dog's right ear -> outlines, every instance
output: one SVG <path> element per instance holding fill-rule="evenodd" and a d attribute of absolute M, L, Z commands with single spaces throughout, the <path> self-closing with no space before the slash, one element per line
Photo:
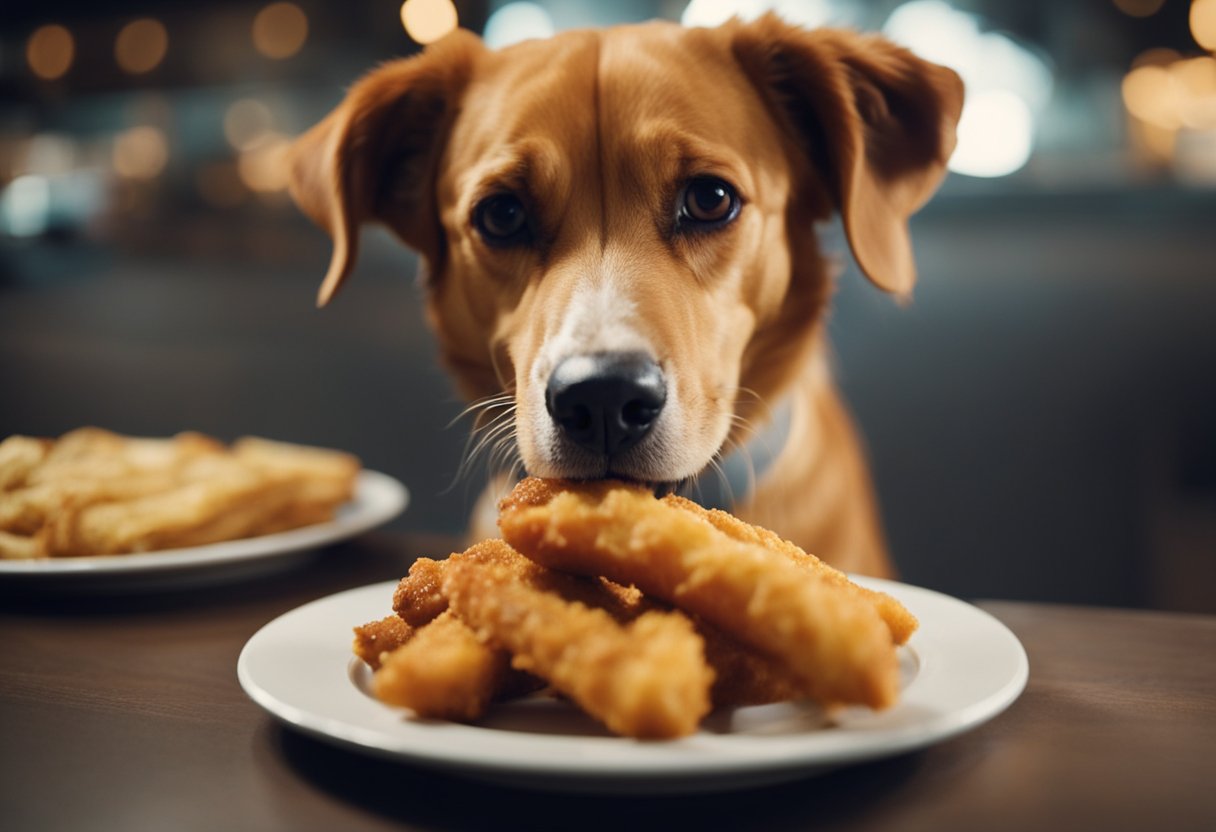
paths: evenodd
<path fill-rule="evenodd" d="M 418 55 L 382 65 L 359 81 L 335 110 L 295 141 L 289 151 L 290 191 L 299 208 L 333 237 L 333 251 L 328 271 L 318 293 L 317 306 L 326 306 L 352 270 L 357 254 L 359 227 L 365 220 L 380 219 L 388 222 L 404 241 L 433 262 L 441 247 L 441 233 L 434 205 L 434 173 L 456 105 L 483 45 L 475 35 L 458 29 Z"/>

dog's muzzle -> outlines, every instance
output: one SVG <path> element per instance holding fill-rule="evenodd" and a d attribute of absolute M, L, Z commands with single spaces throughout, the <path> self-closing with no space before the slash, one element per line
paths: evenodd
<path fill-rule="evenodd" d="M 567 357 L 550 374 L 546 389 L 546 403 L 549 414 L 564 436 L 587 451 L 610 458 L 635 446 L 645 437 L 659 417 L 666 400 L 666 383 L 661 369 L 652 358 L 644 353 L 598 353 Z"/>

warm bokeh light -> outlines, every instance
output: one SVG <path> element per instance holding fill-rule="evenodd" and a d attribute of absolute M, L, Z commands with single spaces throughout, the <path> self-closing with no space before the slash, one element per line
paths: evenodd
<path fill-rule="evenodd" d="M 1206 56 L 1178 62 L 1171 67 L 1171 73 L 1179 85 L 1183 94 L 1180 118 L 1185 127 L 1197 130 L 1216 130 L 1216 58 Z"/>
<path fill-rule="evenodd" d="M 35 75 L 44 80 L 54 80 L 64 75 L 72 64 L 75 53 L 75 44 L 72 35 L 65 27 L 55 24 L 49 24 L 39 28 L 31 34 L 26 47 L 26 57 L 31 70 Z"/>
<path fill-rule="evenodd" d="M 217 161 L 202 165 L 196 172 L 195 180 L 198 191 L 203 200 L 214 208 L 231 208 L 243 203 L 249 192 L 242 182 L 235 163 L 230 161 Z"/>
<path fill-rule="evenodd" d="M 240 180 L 250 190 L 261 193 L 270 193 L 283 190 L 287 187 L 289 174 L 287 156 L 290 140 L 281 134 L 266 134 L 256 145 L 241 152 L 237 165 Z"/>
<path fill-rule="evenodd" d="M 405 0 L 400 9 L 402 23 L 408 35 L 415 41 L 422 44 L 428 44 L 441 38 L 456 28 L 458 24 L 458 12 L 452 0 Z"/>
<path fill-rule="evenodd" d="M 1180 60 L 1168 65 L 1147 64 L 1136 67 L 1124 79 L 1122 89 L 1124 102 L 1129 112 L 1136 118 L 1159 127 L 1172 130 L 1183 128 L 1202 129 L 1216 128 L 1216 58 L 1206 56 L 1187 60 Z"/>
<path fill-rule="evenodd" d="M 162 172 L 168 160 L 168 144 L 164 132 L 157 127 L 144 125 L 131 128 L 116 136 L 113 149 L 113 165 L 116 173 L 125 178 L 146 180 L 154 178 Z"/>
<path fill-rule="evenodd" d="M 122 70 L 130 74 L 139 74 L 148 72 L 157 67 L 165 57 L 168 47 L 168 36 L 165 27 L 157 20 L 150 18 L 143 18 L 131 22 L 122 28 L 115 41 L 115 59 Z"/>
<path fill-rule="evenodd" d="M 1158 65 L 1144 65 L 1134 69 L 1126 75 L 1122 83 L 1122 94 L 1125 105 L 1130 113 L 1140 120 L 1161 128 L 1172 130 L 1181 127 L 1179 90 L 1169 69 Z"/>
<path fill-rule="evenodd" d="M 1133 59 L 1131 67 L 1133 69 L 1143 66 L 1168 66 L 1179 60 L 1181 56 L 1177 51 L 1167 48 L 1152 48 L 1141 53 Z"/>
<path fill-rule="evenodd" d="M 224 133 L 231 146 L 238 150 L 246 150 L 252 148 L 269 133 L 273 125 L 273 117 L 269 108 L 264 102 L 254 99 L 242 99 L 233 103 L 227 110 L 224 117 Z"/>
<path fill-rule="evenodd" d="M 273 59 L 284 59 L 295 55 L 302 47 L 308 37 L 308 22 L 307 17 L 300 7 L 291 2 L 276 2 L 265 7 L 258 13 L 253 22 L 252 35 L 255 47 L 262 54 Z"/>
<path fill-rule="evenodd" d="M 1189 16 L 1191 33 L 1197 43 L 1204 48 L 1216 52 L 1216 0 L 1193 0 Z"/>
<path fill-rule="evenodd" d="M 1151 16 L 1160 10 L 1164 3 L 1164 0 L 1113 0 L 1115 6 L 1121 11 L 1130 16 L 1142 18 Z"/>

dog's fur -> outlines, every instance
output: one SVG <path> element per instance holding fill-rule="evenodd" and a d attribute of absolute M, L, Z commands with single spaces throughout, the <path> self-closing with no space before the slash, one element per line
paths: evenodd
<path fill-rule="evenodd" d="M 937 188 L 954 145 L 963 89 L 957 76 L 877 37 L 832 30 L 807 31 L 769 16 L 702 30 L 657 22 L 598 31 L 574 31 L 492 52 L 468 32 L 455 32 L 414 57 L 381 66 L 359 82 L 328 117 L 298 140 L 292 151 L 293 194 L 301 207 L 334 237 L 333 258 L 318 297 L 323 306 L 353 268 L 360 223 L 382 221 L 425 260 L 427 310 L 447 365 L 469 399 L 513 395 L 515 442 L 527 472 L 548 477 L 622 476 L 660 484 L 694 478 L 766 420 L 777 402 L 790 402 L 792 417 L 783 452 L 736 511 L 848 570 L 884 576 L 891 573 L 861 445 L 830 378 L 822 323 L 833 280 L 818 248 L 814 225 L 837 212 L 863 274 L 884 290 L 906 296 L 916 279 L 906 220 Z M 552 368 L 571 354 L 638 351 L 656 359 L 666 377 L 667 404 L 644 442 L 606 463 L 564 443 L 545 407 L 545 383 Z M 743 205 L 735 220 L 712 232 L 683 234 L 675 226 L 677 198 L 690 176 L 717 176 L 736 186 Z M 518 194 L 528 212 L 531 239 L 527 245 L 491 246 L 474 227 L 475 206 L 489 194 Z"/>

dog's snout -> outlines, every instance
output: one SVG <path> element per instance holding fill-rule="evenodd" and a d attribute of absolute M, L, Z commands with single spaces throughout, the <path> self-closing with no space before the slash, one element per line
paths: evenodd
<path fill-rule="evenodd" d="M 644 353 L 601 353 L 572 356 L 560 362 L 550 375 L 546 390 L 546 402 L 549 413 L 566 437 L 588 450 L 608 456 L 622 452 L 636 444 L 647 434 L 658 417 L 666 400 L 666 382 L 657 362 Z"/>

